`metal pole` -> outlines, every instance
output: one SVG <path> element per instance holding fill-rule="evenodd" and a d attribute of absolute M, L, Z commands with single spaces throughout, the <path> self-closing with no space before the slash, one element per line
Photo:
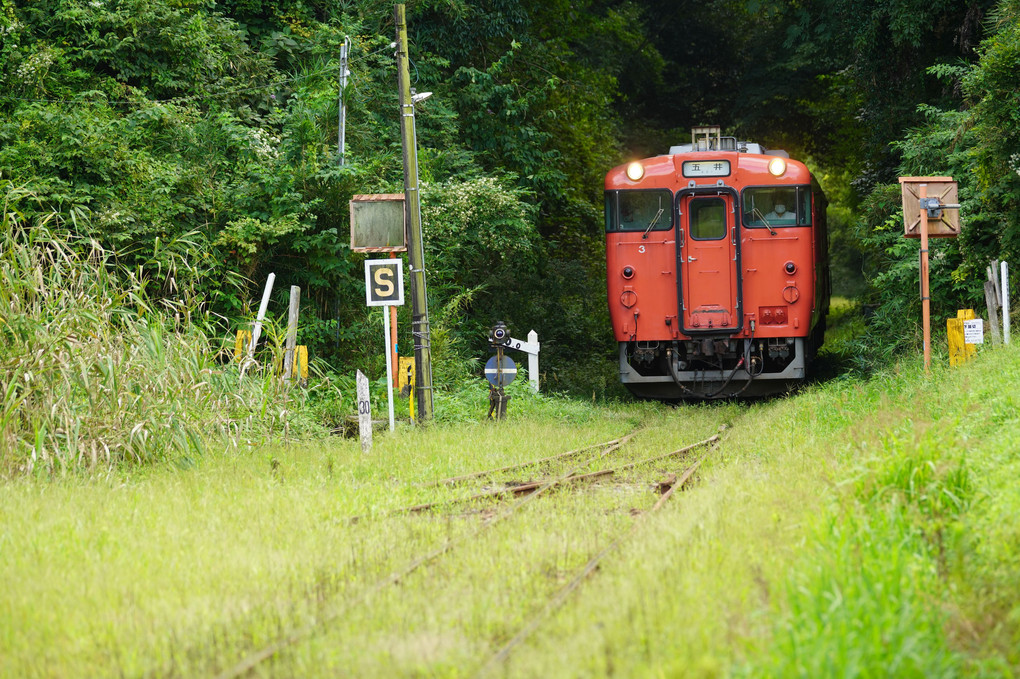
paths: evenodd
<path fill-rule="evenodd" d="M 389 425 L 389 429 L 392 433 L 395 428 L 395 420 L 393 398 L 393 381 L 394 367 L 392 359 L 392 354 L 390 350 L 391 344 L 391 336 L 388 309 L 394 309 L 393 305 L 388 307 L 383 307 L 383 320 L 386 351 L 387 387 L 387 394 Z"/>
<path fill-rule="evenodd" d="M 924 204 L 927 197 L 927 184 L 921 183 L 919 187 L 919 199 L 921 204 L 920 215 L 921 257 L 920 264 L 922 309 L 923 319 L 923 346 L 924 362 L 926 371 L 930 371 L 930 337 L 931 333 L 930 322 L 929 258 L 928 217 Z"/>
<path fill-rule="evenodd" d="M 411 98 L 408 64 L 407 30 L 404 4 L 395 4 L 395 19 L 397 34 L 398 83 L 400 107 L 400 123 L 403 153 L 405 204 L 405 214 L 408 231 L 409 279 L 412 302 L 412 333 L 416 366 L 416 386 L 420 421 L 432 420 L 433 412 L 431 352 L 421 224 L 415 136 L 414 105 Z"/>
<path fill-rule="evenodd" d="M 398 360 L 397 309 L 395 305 L 389 305 L 389 321 L 391 338 L 388 344 L 388 350 L 390 353 L 394 368 L 393 376 L 390 382 L 396 387 L 399 361 Z"/>
<path fill-rule="evenodd" d="M 349 75 L 348 62 L 348 52 L 350 44 L 350 39 L 346 37 L 344 43 L 341 48 L 339 84 L 339 115 L 338 138 L 338 148 L 340 161 L 340 165 L 345 165 L 345 139 L 346 117 L 346 93 L 347 79 Z"/>

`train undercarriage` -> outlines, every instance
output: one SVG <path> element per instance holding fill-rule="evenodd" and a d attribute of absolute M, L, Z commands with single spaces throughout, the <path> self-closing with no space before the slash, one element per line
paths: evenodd
<path fill-rule="evenodd" d="M 802 337 L 737 339 L 726 336 L 718 336 L 684 340 L 620 342 L 620 374 L 622 383 L 636 396 L 642 398 L 674 400 L 688 399 L 697 400 L 721 398 L 753 397 L 787 392 L 805 379 L 813 342 Z"/>

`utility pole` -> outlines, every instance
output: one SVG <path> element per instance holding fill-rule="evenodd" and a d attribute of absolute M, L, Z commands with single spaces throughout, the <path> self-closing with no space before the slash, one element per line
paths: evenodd
<path fill-rule="evenodd" d="M 404 4 L 395 4 L 395 20 L 397 35 L 397 56 L 400 111 L 400 125 L 402 141 L 405 201 L 405 221 L 408 231 L 407 236 L 410 274 L 409 279 L 412 308 L 412 332 L 416 369 L 416 380 L 415 389 L 418 401 L 419 421 L 423 422 L 433 419 L 433 394 L 430 337 L 420 209 L 414 106 L 411 95 L 408 62 L 407 30 Z"/>

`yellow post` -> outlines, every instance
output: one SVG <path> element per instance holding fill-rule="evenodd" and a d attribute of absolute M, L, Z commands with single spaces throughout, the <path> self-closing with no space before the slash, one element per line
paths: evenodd
<path fill-rule="evenodd" d="M 964 333 L 963 320 L 958 318 L 951 318 L 947 320 L 947 334 L 949 350 L 949 361 L 951 366 L 957 366 L 963 363 L 966 359 L 966 346 L 964 342 Z"/>
<path fill-rule="evenodd" d="M 308 351 L 306 345 L 298 345 L 295 347 L 293 368 L 291 377 L 299 379 L 303 387 L 307 384 L 308 376 Z"/>
<path fill-rule="evenodd" d="M 410 401 L 410 418 L 413 423 L 415 420 L 415 397 L 414 393 L 416 373 L 415 357 L 398 357 L 397 362 L 397 368 L 395 377 L 399 391 L 401 396 L 409 395 Z"/>
<path fill-rule="evenodd" d="M 967 361 L 976 354 L 976 345 L 965 343 L 964 320 L 975 320 L 975 312 L 971 309 L 958 310 L 957 318 L 947 320 L 947 332 L 949 347 L 950 366 L 958 366 Z"/>
<path fill-rule="evenodd" d="M 238 330 L 235 342 L 235 348 L 234 357 L 235 361 L 240 362 L 246 353 L 251 342 L 252 334 L 250 330 Z"/>

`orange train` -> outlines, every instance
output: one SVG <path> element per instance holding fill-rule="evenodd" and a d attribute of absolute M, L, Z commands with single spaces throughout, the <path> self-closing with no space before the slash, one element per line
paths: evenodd
<path fill-rule="evenodd" d="M 614 335 L 619 345 L 620 380 L 637 397 L 663 399 L 702 399 L 760 395 L 785 391 L 805 379 L 812 358 L 823 340 L 830 293 L 825 195 L 804 164 L 789 158 L 787 153 L 721 135 L 719 128 L 694 128 L 691 144 L 672 147 L 669 153 L 616 167 L 605 176 L 605 205 L 608 300 Z"/>

